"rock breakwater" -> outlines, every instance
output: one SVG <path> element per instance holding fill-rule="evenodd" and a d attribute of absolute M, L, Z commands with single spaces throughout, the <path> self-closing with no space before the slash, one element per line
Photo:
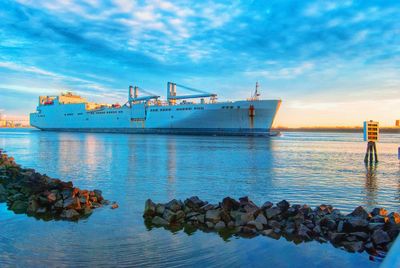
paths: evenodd
<path fill-rule="evenodd" d="M 250 237 L 258 235 L 263 235 L 278 239 L 283 236 L 288 240 L 297 243 L 315 240 L 321 242 L 331 242 L 335 247 L 339 247 L 351 252 L 361 252 L 366 251 L 371 255 L 382 257 L 400 232 L 400 215 L 395 212 L 390 213 L 382 208 L 375 208 L 369 213 L 361 206 L 356 208 L 351 213 L 346 215 L 329 205 L 321 205 L 313 209 L 307 205 L 291 204 L 284 199 L 276 204 L 265 202 L 262 206 L 258 206 L 247 197 L 243 197 L 238 200 L 228 197 L 224 198 L 219 204 L 213 204 L 200 200 L 196 195 L 183 201 L 173 199 L 167 203 L 154 203 L 150 198 L 146 202 L 143 216 L 148 226 L 162 227 L 178 230 L 182 228 L 200 229 L 206 231 L 217 231 L 226 234 Z"/>
<path fill-rule="evenodd" d="M 94 191 L 82 190 L 73 186 L 73 182 L 65 182 L 58 179 L 54 179 L 36 172 L 34 169 L 22 168 L 14 162 L 14 158 L 10 157 L 0 149 L 0 202 L 6 202 L 9 209 L 17 213 L 25 213 L 40 219 L 49 220 L 53 219 L 76 220 L 90 215 L 93 210 L 109 203 L 110 202 L 104 199 L 100 190 L 92 190 Z"/>

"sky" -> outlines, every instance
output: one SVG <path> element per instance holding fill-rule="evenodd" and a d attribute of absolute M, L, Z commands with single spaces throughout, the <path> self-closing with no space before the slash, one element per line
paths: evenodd
<path fill-rule="evenodd" d="M 9 118 L 27 118 L 29 113 L 35 111 L 39 95 L 52 95 L 68 90 L 94 101 L 105 103 L 126 103 L 128 86 L 135 85 L 165 97 L 167 81 L 171 81 L 218 94 L 220 101 L 250 98 L 257 80 L 261 86 L 261 97 L 267 99 L 282 99 L 282 105 L 276 119 L 275 126 L 299 127 L 304 126 L 361 126 L 364 120 L 374 119 L 386 126 L 393 126 L 396 119 L 400 119 L 400 1 L 287 1 L 281 0 L 205 1 L 168 1 L 162 0 L 140 1 L 118 0 L 96 1 L 54 0 L 50 1 L 28 0 L 0 0 L 0 111 Z"/>

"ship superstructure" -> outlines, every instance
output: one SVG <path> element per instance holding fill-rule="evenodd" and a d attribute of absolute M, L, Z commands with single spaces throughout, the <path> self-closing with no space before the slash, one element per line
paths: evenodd
<path fill-rule="evenodd" d="M 101 132 L 144 133 L 200 134 L 223 135 L 269 135 L 272 124 L 282 100 L 259 100 L 258 83 L 254 95 L 248 100 L 229 102 L 217 102 L 217 94 L 195 89 L 174 83 L 168 81 L 167 88 L 167 101 L 161 101 L 159 96 L 152 94 L 139 96 L 139 92 L 147 92 L 137 87 L 129 86 L 128 102 L 122 106 L 117 104 L 112 105 L 92 103 L 81 97 L 68 92 L 57 96 L 40 96 L 36 112 L 30 114 L 30 122 L 32 126 L 42 130 L 66 131 Z M 177 86 L 195 92 L 195 94 L 181 96 L 177 95 Z M 196 102 L 188 100 L 199 100 Z"/>

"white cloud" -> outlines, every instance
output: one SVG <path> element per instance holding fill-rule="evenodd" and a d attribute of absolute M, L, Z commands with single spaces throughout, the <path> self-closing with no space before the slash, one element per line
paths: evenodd
<path fill-rule="evenodd" d="M 299 66 L 280 68 L 272 69 L 269 65 L 266 70 L 253 70 L 247 71 L 246 70 L 245 75 L 252 77 L 266 78 L 271 79 L 292 79 L 305 73 L 313 69 L 314 67 L 314 63 L 310 62 L 304 62 L 300 64 Z"/>

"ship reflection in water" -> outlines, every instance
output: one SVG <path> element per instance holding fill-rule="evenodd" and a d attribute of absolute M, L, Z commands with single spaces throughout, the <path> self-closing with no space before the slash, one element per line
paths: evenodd
<path fill-rule="evenodd" d="M 391 211 L 400 211 L 400 171 L 396 153 L 399 135 L 382 135 L 382 142 L 378 144 L 380 161 L 376 168 L 366 169 L 363 161 L 365 145 L 359 134 L 329 133 L 286 133 L 282 136 L 270 138 L 108 134 L 47 132 L 23 130 L 0 130 L 0 147 L 4 148 L 22 164 L 54 177 L 72 181 L 79 187 L 86 189 L 101 189 L 107 199 L 119 201 L 119 210 L 100 209 L 88 219 L 78 223 L 64 222 L 44 222 L 22 215 L 16 215 L 6 210 L 4 204 L 0 204 L 0 266 L 16 265 L 21 266 L 83 266 L 87 265 L 156 266 L 228 266 L 284 266 L 293 267 L 306 263 L 310 266 L 378 267 L 379 263 L 369 261 L 367 254 L 352 254 L 335 248 L 331 245 L 313 242 L 296 245 L 283 239 L 275 240 L 262 236 L 251 239 L 225 237 L 226 242 L 215 233 L 189 232 L 190 236 L 181 231 L 173 233 L 160 229 L 147 230 L 142 217 L 145 200 L 150 197 L 156 202 L 165 202 L 174 198 L 182 199 L 197 194 L 201 199 L 217 202 L 228 196 L 236 198 L 247 195 L 258 205 L 268 200 L 274 202 L 286 199 L 292 203 L 305 203 L 315 206 L 322 203 L 331 204 L 345 212 L 361 204 L 369 209 L 379 205 Z"/>

